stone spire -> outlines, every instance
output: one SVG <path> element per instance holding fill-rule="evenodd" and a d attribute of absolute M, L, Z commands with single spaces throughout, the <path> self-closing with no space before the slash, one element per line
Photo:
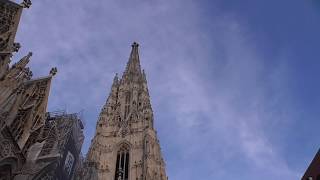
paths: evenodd
<path fill-rule="evenodd" d="M 116 75 L 114 79 L 110 94 L 105 105 L 103 107 L 97 123 L 96 132 L 87 155 L 86 164 L 83 176 L 83 180 L 91 180 L 93 175 L 89 170 L 92 166 L 89 167 L 89 164 L 94 164 L 95 172 L 98 180 L 102 180 L 106 179 L 111 180 L 167 180 L 165 169 L 165 163 L 162 157 L 159 141 L 155 130 L 153 124 L 154 119 L 148 91 L 146 76 L 145 72 L 141 70 L 139 57 L 138 44 L 134 41 L 126 68 L 121 79 Z"/>
<path fill-rule="evenodd" d="M 130 55 L 129 60 L 126 67 L 124 74 L 123 72 L 123 77 L 129 76 L 141 76 L 141 69 L 139 55 L 139 49 L 138 51 L 139 44 L 135 42 L 131 45 L 132 47 L 132 49 Z"/>
<path fill-rule="evenodd" d="M 13 67 L 22 68 L 23 68 L 29 63 L 30 59 L 31 55 L 32 57 L 32 52 L 30 52 L 25 56 L 20 60 L 20 61 L 13 65 Z"/>
<path fill-rule="evenodd" d="M 111 91 L 107 99 L 106 103 L 104 107 L 105 107 L 105 111 L 107 107 L 108 109 L 108 106 L 113 105 L 114 105 L 114 102 L 115 104 L 117 100 L 117 96 L 116 98 L 117 94 L 119 85 L 119 81 L 118 74 L 116 73 L 114 78 L 113 81 L 111 88 Z"/>
<path fill-rule="evenodd" d="M 7 73 L 6 78 L 10 79 L 14 78 L 23 77 L 27 77 L 25 78 L 30 79 L 32 75 L 31 70 L 30 72 L 28 68 L 26 68 L 26 66 L 29 62 L 32 55 L 31 51 L 30 53 L 29 51 L 28 55 L 24 56 L 21 60 L 13 65 L 8 72 L 8 75 Z"/>

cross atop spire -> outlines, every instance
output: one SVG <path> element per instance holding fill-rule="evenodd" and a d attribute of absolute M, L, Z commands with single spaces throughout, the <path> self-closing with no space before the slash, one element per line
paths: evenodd
<path fill-rule="evenodd" d="M 132 49 L 130 55 L 129 60 L 127 64 L 126 71 L 125 69 L 124 75 L 131 74 L 141 75 L 141 70 L 139 56 L 139 52 L 138 50 L 139 44 L 135 42 L 131 45 L 132 47 Z"/>

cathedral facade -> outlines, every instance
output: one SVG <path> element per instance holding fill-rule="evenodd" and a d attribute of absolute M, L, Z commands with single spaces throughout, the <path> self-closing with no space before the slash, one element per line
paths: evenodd
<path fill-rule="evenodd" d="M 83 127 L 80 119 L 74 114 L 68 114 L 64 113 L 56 115 L 47 112 L 47 107 L 49 94 L 52 78 L 57 73 L 57 68 L 52 68 L 47 76 L 32 78 L 32 71 L 27 66 L 32 56 L 31 52 L 12 65 L 11 64 L 12 58 L 15 52 L 19 50 L 20 44 L 15 42 L 15 37 L 23 8 L 29 8 L 31 4 L 31 0 L 25 0 L 20 4 L 7 0 L 0 0 L 0 180 L 53 180 L 57 179 L 62 180 L 74 179 L 74 174 L 78 161 L 84 136 L 82 131 Z"/>
<path fill-rule="evenodd" d="M 84 168 L 82 174 L 82 178 L 87 180 L 91 179 L 106 180 L 167 180 L 165 165 L 156 131 L 154 128 L 154 120 L 153 111 L 151 106 L 145 71 L 141 69 L 137 42 L 133 43 L 131 53 L 125 71 L 120 79 L 117 74 L 114 78 L 110 93 L 102 109 L 97 122 L 95 135 L 91 142 L 91 145 L 84 164 Z"/>

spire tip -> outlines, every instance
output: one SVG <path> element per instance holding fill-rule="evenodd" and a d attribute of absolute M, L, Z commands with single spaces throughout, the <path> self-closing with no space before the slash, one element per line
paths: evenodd
<path fill-rule="evenodd" d="M 134 43 L 130 46 L 134 47 L 138 47 L 140 45 L 136 42 L 132 42 Z"/>

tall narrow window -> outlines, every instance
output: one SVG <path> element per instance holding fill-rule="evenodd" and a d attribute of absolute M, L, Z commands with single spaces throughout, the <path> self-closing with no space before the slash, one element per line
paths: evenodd
<path fill-rule="evenodd" d="M 125 104 L 126 102 L 125 109 L 125 120 L 129 114 L 130 110 L 130 98 L 131 100 L 130 92 L 128 92 L 126 93 Z"/>
<path fill-rule="evenodd" d="M 130 110 L 130 105 L 125 105 L 125 120 L 129 114 Z"/>
<path fill-rule="evenodd" d="M 129 174 L 129 155 L 129 148 L 126 146 L 122 146 L 124 147 L 121 147 L 117 154 L 116 167 L 115 175 L 115 179 L 113 180 L 128 180 Z"/>
<path fill-rule="evenodd" d="M 127 91 L 125 100 L 126 104 L 129 104 L 130 102 L 130 97 L 131 99 L 130 94 L 130 92 L 128 92 Z"/>

